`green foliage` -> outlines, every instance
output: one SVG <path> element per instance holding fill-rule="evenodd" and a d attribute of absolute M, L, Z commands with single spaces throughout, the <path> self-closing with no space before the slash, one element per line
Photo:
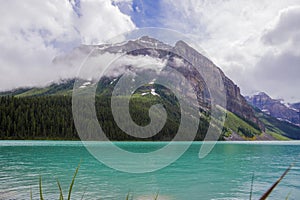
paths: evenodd
<path fill-rule="evenodd" d="M 49 90 L 46 88 L 34 88 L 32 89 L 31 89 L 27 91 L 20 94 L 14 95 L 17 97 L 21 97 L 34 96 L 38 96 L 43 94 Z"/>
<path fill-rule="evenodd" d="M 69 200 L 71 199 L 71 195 L 74 183 L 75 183 L 75 179 L 78 173 L 78 172 L 80 165 L 81 164 L 79 164 L 76 170 L 72 179 L 72 181 L 69 188 L 68 199 Z"/>
<path fill-rule="evenodd" d="M 75 183 L 75 179 L 78 173 L 80 166 L 80 164 L 79 164 L 75 171 L 74 175 L 72 179 L 72 181 L 69 188 L 68 195 L 68 200 L 71 200 L 71 195 L 74 183 Z M 40 200 L 41 200 L 45 199 L 43 198 L 42 187 L 42 178 L 40 175 L 39 182 L 39 188 Z M 58 180 L 57 181 L 57 182 L 60 194 L 59 199 L 59 200 L 63 200 L 64 199 L 62 189 L 60 184 Z M 31 200 L 32 198 L 32 192 L 31 194 Z"/>
<path fill-rule="evenodd" d="M 257 135 L 261 134 L 261 131 L 255 125 L 254 127 L 246 121 L 234 114 L 228 111 L 227 111 L 225 124 L 224 125 L 223 132 L 223 136 L 229 137 L 227 136 L 231 134 L 229 133 L 232 131 L 246 137 L 251 138 L 255 137 L 255 135 Z"/>
<path fill-rule="evenodd" d="M 58 188 L 59 186 L 60 195 L 59 200 L 63 200 L 63 194 L 61 186 L 58 180 L 57 179 Z"/>
<path fill-rule="evenodd" d="M 20 98 L 7 96 L 5 97 L 0 97 L 0 138 L 3 139 L 78 139 L 73 121 L 71 105 L 71 97 L 58 96 L 32 97 L 26 97 Z"/>
<path fill-rule="evenodd" d="M 22 94 L 32 89 L 33 88 L 21 88 L 11 91 L 0 92 L 0 96 L 14 96 Z"/>
<path fill-rule="evenodd" d="M 55 96 L 16 97 L 8 96 L 0 97 L 0 139 L 62 139 L 75 140 L 79 139 L 74 125 L 72 113 L 71 96 L 60 96 Z M 133 121 L 140 126 L 144 126 L 150 123 L 150 119 L 148 113 L 151 106 L 157 104 L 162 104 L 167 112 L 168 117 L 165 125 L 161 131 L 153 137 L 147 138 L 142 140 L 154 141 L 159 140 L 171 140 L 177 133 L 180 122 L 181 115 L 179 106 L 175 96 L 167 95 L 167 98 L 160 96 L 147 95 L 143 96 L 136 92 L 130 99 L 130 113 Z M 111 110 L 109 93 L 96 96 L 96 107 L 97 115 L 100 125 L 110 140 L 130 141 L 128 140 L 140 140 L 142 139 L 133 137 L 123 132 L 117 125 L 114 120 Z M 232 130 L 248 137 L 261 133 L 256 129 L 246 122 L 232 113 L 228 112 L 224 130 L 223 131 L 224 135 L 229 136 Z M 210 120 L 210 116 L 202 112 L 197 134 L 195 140 L 203 140 L 209 124 Z M 84 109 L 86 105 L 83 105 L 82 112 L 88 114 L 88 109 Z M 128 97 L 120 97 L 123 98 L 130 98 Z"/>
<path fill-rule="evenodd" d="M 276 138 L 283 140 L 288 140 L 289 138 L 294 139 L 300 139 L 300 127 L 294 125 L 290 123 L 283 121 L 281 121 L 264 113 L 257 109 L 255 109 L 256 113 L 256 116 L 265 124 L 266 130 L 267 133 L 275 137 Z"/>
<path fill-rule="evenodd" d="M 277 140 L 286 141 L 292 140 L 291 139 L 278 133 L 272 132 L 267 129 L 266 132 L 267 133 Z"/>
<path fill-rule="evenodd" d="M 80 167 L 80 163 L 76 169 L 71 182 L 68 193 L 68 200 L 71 200 L 71 196 L 74 183 Z M 42 192 L 42 178 L 40 175 L 39 182 L 39 188 L 40 200 L 44 200 Z M 59 200 L 63 200 L 64 199 L 62 189 L 60 184 L 58 180 L 57 181 L 57 182 L 59 190 L 60 196 L 59 195 Z M 132 196 L 130 192 L 129 191 L 126 197 L 126 200 L 132 200 L 133 198 L 133 194 Z M 157 193 L 154 198 L 154 200 L 158 200 L 159 193 L 157 191 Z M 32 199 L 32 191 L 30 194 L 30 199 Z M 81 199 L 83 199 L 83 195 Z"/>
<path fill-rule="evenodd" d="M 133 199 L 132 196 L 130 196 L 130 193 L 128 192 L 127 196 L 126 196 L 126 200 Z M 131 198 L 130 198 L 131 197 Z"/>
<path fill-rule="evenodd" d="M 249 138 L 255 137 L 254 136 L 254 134 L 250 129 L 242 127 L 238 127 L 238 133 L 240 133 L 245 136 Z"/>
<path fill-rule="evenodd" d="M 159 193 L 158 191 L 154 199 L 155 200 L 157 200 L 159 195 Z"/>
<path fill-rule="evenodd" d="M 74 79 L 69 79 L 71 80 L 64 80 L 63 82 L 59 83 L 53 83 L 48 86 L 44 87 L 23 88 L 5 92 L 0 92 L 0 96 L 6 96 L 25 97 L 39 96 L 54 95 L 71 95 L 72 93 L 73 86 L 75 81 Z"/>
<path fill-rule="evenodd" d="M 72 110 L 72 99 L 71 95 L 74 79 L 61 84 L 54 84 L 42 89 L 37 88 L 18 90 L 10 93 L 21 97 L 6 96 L 0 97 L 0 139 L 58 139 L 79 140 L 73 121 Z M 109 78 L 104 77 L 100 81 L 97 88 L 96 102 L 95 107 L 96 107 L 97 117 L 102 129 L 110 140 L 127 141 L 143 140 L 150 141 L 167 141 L 172 140 L 177 133 L 181 117 L 180 106 L 176 97 L 171 91 L 162 86 L 156 85 L 145 85 L 138 89 L 130 98 L 130 113 L 132 120 L 137 124 L 144 127 L 150 123 L 149 110 L 152 105 L 161 104 L 167 112 L 168 117 L 165 125 L 161 131 L 152 137 L 144 139 L 133 137 L 123 132 L 117 125 L 111 111 L 111 96 L 114 85 Z M 234 132 L 244 137 L 255 139 L 255 135 L 260 135 L 261 131 L 257 125 L 250 121 L 234 114 L 228 111 L 223 133 L 223 137 L 228 137 Z M 295 139 L 300 139 L 300 128 L 259 113 L 258 116 L 266 125 L 266 132 L 277 139 L 287 139 L 287 137 Z M 210 119 L 209 111 L 200 110 L 201 114 L 198 130 L 195 140 L 203 140 L 209 126 L 210 121 L 217 126 L 219 119 Z M 155 87 L 155 91 L 161 96 L 145 95 L 140 94 L 148 92 Z M 89 116 L 87 105 L 82 105 L 82 112 Z M 93 125 L 87 118 L 84 124 Z M 129 98 L 124 96 L 119 98 Z M 180 139 L 185 140 L 185 138 Z"/>
<path fill-rule="evenodd" d="M 232 132 L 229 128 L 225 127 L 223 127 L 222 134 L 223 137 L 229 137 L 232 133 Z"/>
<path fill-rule="evenodd" d="M 0 92 L 0 139 L 62 139 L 75 140 L 79 139 L 73 121 L 71 105 L 71 96 L 75 79 L 64 81 L 58 84 L 54 83 L 46 87 L 40 88 L 22 88 L 7 92 Z M 167 111 L 168 119 L 166 124 L 161 132 L 146 140 L 170 140 L 176 135 L 181 117 L 179 104 L 176 97 L 171 91 L 160 85 L 156 85 L 146 84 L 138 89 L 135 94 L 131 97 L 130 104 L 130 113 L 134 122 L 143 127 L 151 122 L 148 114 L 149 108 L 153 105 L 159 103 L 163 104 Z M 105 132 L 111 140 L 137 140 L 137 138 L 131 137 L 118 128 L 113 118 L 110 108 L 110 96 L 115 85 L 120 77 L 113 81 L 107 77 L 102 77 L 98 84 L 96 102 L 96 107 L 98 119 Z M 300 139 L 300 127 L 291 124 L 287 122 L 280 121 L 273 117 L 269 116 L 254 108 L 257 116 L 265 125 L 266 129 L 266 133 L 271 135 L 276 139 L 283 140 L 296 139 Z M 253 122 L 240 116 L 228 112 L 225 126 L 223 129 L 223 136 L 228 137 L 234 132 L 239 134 L 244 137 L 253 138 L 261 133 L 259 126 Z M 202 113 L 198 131 L 195 140 L 203 140 L 210 121 L 209 112 L 200 109 Z M 140 94 L 148 92 L 153 88 L 161 97 L 154 96 L 149 94 L 144 96 Z"/>

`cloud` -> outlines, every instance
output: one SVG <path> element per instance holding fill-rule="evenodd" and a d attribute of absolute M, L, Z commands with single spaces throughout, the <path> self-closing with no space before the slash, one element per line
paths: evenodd
<path fill-rule="evenodd" d="M 82 16 L 76 20 L 76 27 L 79 31 L 81 36 L 82 42 L 85 44 L 100 44 L 107 40 L 120 34 L 127 31 L 132 30 L 135 26 L 131 20 L 130 17 L 121 13 L 118 7 L 112 5 L 110 1 L 106 0 L 89 0 L 81 2 L 81 8 Z"/>
<path fill-rule="evenodd" d="M 275 1 L 261 0 L 246 1 L 232 0 L 190 0 L 184 1 L 166 0 L 158 1 L 136 0 L 47 0 L 42 2 L 37 0 L 11 0 L 2 4 L 0 8 L 1 15 L 0 38 L 0 90 L 27 85 L 37 85 L 61 78 L 71 77 L 76 74 L 77 68 L 72 65 L 51 65 L 53 58 L 69 51 L 80 44 L 98 44 L 123 32 L 131 30 L 136 26 L 141 27 L 152 26 L 169 28 L 185 33 L 205 50 L 210 59 L 223 69 L 225 73 L 239 85 L 245 95 L 257 90 L 264 90 L 272 96 L 283 96 L 290 99 L 294 98 L 300 100 L 300 94 L 293 94 L 297 91 L 298 79 L 295 74 L 298 74 L 300 50 L 300 30 L 299 26 L 300 8 L 298 0 Z"/>
<path fill-rule="evenodd" d="M 274 22 L 265 32 L 261 39 L 269 47 L 267 52 L 263 55 L 256 65 L 253 75 L 256 77 L 255 81 L 258 87 L 270 92 L 274 97 L 287 99 L 289 101 L 299 101 L 300 97 L 299 94 L 300 76 L 299 78 L 300 70 L 300 24 L 299 20 L 300 16 L 300 6 L 294 6 L 282 10 Z"/>
<path fill-rule="evenodd" d="M 271 94 L 275 98 L 282 98 L 290 102 L 299 102 L 299 90 L 300 80 L 299 76 L 300 72 L 300 56 L 293 54 L 293 52 L 286 51 L 277 55 L 271 52 L 267 54 L 257 63 L 256 68 L 253 74 L 255 78 L 255 85 L 262 90 L 266 91 Z"/>
<path fill-rule="evenodd" d="M 292 6 L 294 7 L 289 7 L 281 11 L 278 18 L 275 22 L 273 26 L 266 30 L 266 32 L 262 39 L 265 44 L 274 46 L 275 45 L 281 45 L 287 43 L 296 44 L 294 43 L 299 44 L 300 38 L 300 6 Z"/>
<path fill-rule="evenodd" d="M 81 69 L 79 77 L 84 79 L 93 80 L 99 80 L 100 77 L 105 76 L 114 77 L 118 77 L 126 72 L 130 72 L 134 75 L 142 69 L 150 70 L 153 72 L 157 73 L 161 71 L 163 67 L 165 67 L 167 63 L 167 60 L 163 60 L 158 58 L 154 58 L 147 55 L 141 55 L 137 56 L 129 55 L 124 55 L 121 53 L 110 53 L 106 52 L 101 54 L 95 50 L 84 64 Z M 62 62 L 67 61 L 65 58 Z"/>
<path fill-rule="evenodd" d="M 163 60 L 159 58 L 154 58 L 150 56 L 146 55 L 145 56 L 141 55 L 137 56 L 128 55 L 124 55 L 126 56 L 122 56 L 119 60 L 117 60 L 113 63 L 114 67 L 115 68 L 121 70 L 125 70 L 126 67 L 123 66 L 133 66 L 136 70 L 143 69 L 149 69 L 154 70 L 157 72 L 161 71 L 163 67 L 165 67 L 167 63 L 167 60 Z"/>
<path fill-rule="evenodd" d="M 53 58 L 72 49 L 81 44 L 97 44 L 126 31 L 133 29 L 135 27 L 128 16 L 121 13 L 119 9 L 111 4 L 110 0 L 84 0 L 80 1 L 76 0 L 47 0 L 43 1 L 35 0 L 27 0 L 21 1 L 15 0 L 11 0 L 2 4 L 0 8 L 1 15 L 0 38 L 0 90 L 4 90 L 22 86 L 33 86 L 47 83 L 53 80 L 75 76 L 77 70 L 68 66 L 64 66 L 52 65 Z"/>
<path fill-rule="evenodd" d="M 186 34 L 201 46 L 207 53 L 212 61 L 222 68 L 226 74 L 240 86 L 243 94 L 248 94 L 257 90 L 264 90 L 274 96 L 274 91 L 271 86 L 267 87 L 267 79 L 258 80 L 257 76 L 262 67 L 271 70 L 276 70 L 263 66 L 269 63 L 271 66 L 271 61 L 267 62 L 268 58 L 282 62 L 286 62 L 284 66 L 289 66 L 288 59 L 281 58 L 291 52 L 295 54 L 300 49 L 295 46 L 299 46 L 298 24 L 299 18 L 298 11 L 299 1 L 293 0 L 282 1 L 278 0 L 271 3 L 267 0 L 240 1 L 238 0 L 214 0 L 210 1 L 202 0 L 174 1 L 176 0 L 163 0 L 157 6 L 161 12 L 159 18 L 154 16 L 152 19 L 144 19 L 147 23 L 141 24 L 145 26 L 153 24 L 153 18 L 155 19 L 160 26 L 177 30 Z M 290 84 L 282 85 L 274 82 L 275 87 L 285 90 Z M 297 55 L 289 57 L 293 59 L 293 63 L 297 61 Z M 281 93 L 284 95 L 291 96 L 291 94 Z M 300 100 L 300 93 L 297 98 Z M 283 28 L 286 32 L 281 32 Z M 274 71 L 269 71 L 270 75 Z"/>

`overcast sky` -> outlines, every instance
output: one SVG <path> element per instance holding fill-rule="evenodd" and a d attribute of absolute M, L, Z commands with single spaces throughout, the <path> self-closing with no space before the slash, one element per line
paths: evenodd
<path fill-rule="evenodd" d="M 51 81 L 75 76 L 78 70 L 67 66 L 55 66 L 51 65 L 53 58 L 68 52 L 81 44 L 99 44 L 108 39 L 127 31 L 143 27 L 161 27 L 173 29 L 189 35 L 206 51 L 209 56 L 233 81 L 239 85 L 243 94 L 249 94 L 259 91 L 265 91 L 274 98 L 283 98 L 290 102 L 300 101 L 300 11 L 300 1 L 292 0 L 253 0 L 249 1 L 233 0 L 188 0 L 184 1 L 172 0 L 80 0 L 9 0 L 9 1 L 2 0 L 0 11 L 1 15 L 0 38 L 0 91 L 21 86 L 31 86 L 50 83 Z"/>

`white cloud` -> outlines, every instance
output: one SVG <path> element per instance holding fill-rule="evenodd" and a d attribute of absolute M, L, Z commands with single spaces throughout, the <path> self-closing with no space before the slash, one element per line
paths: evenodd
<path fill-rule="evenodd" d="M 294 6 L 282 10 L 272 25 L 267 29 L 262 37 L 262 41 L 269 47 L 268 51 L 264 54 L 256 65 L 254 73 L 253 73 L 256 78 L 256 82 L 262 89 L 270 91 L 274 97 L 287 99 L 289 101 L 299 101 L 300 97 L 298 92 L 300 83 L 300 48 L 299 50 L 300 42 L 300 6 Z"/>
<path fill-rule="evenodd" d="M 131 21 L 130 17 L 121 13 L 118 7 L 112 5 L 110 1 L 104 0 L 87 0 L 81 2 L 82 17 L 78 18 L 77 23 L 77 27 L 81 34 L 83 44 L 98 44 L 103 42 L 113 37 L 118 36 L 115 34 L 120 34 L 128 31 L 133 29 L 134 25 Z"/>
<path fill-rule="evenodd" d="M 100 55 L 96 50 L 86 61 L 81 69 L 80 78 L 98 80 L 102 76 L 106 76 L 117 77 L 127 72 L 135 73 L 142 69 L 155 70 L 151 72 L 159 72 L 167 65 L 167 60 L 163 60 L 158 58 L 154 58 L 147 55 L 131 56 L 133 55 L 125 55 L 118 53 L 105 53 Z"/>
<path fill-rule="evenodd" d="M 117 60 L 112 64 L 114 64 L 114 68 L 119 69 L 125 66 L 132 66 L 136 68 L 137 69 L 152 69 L 158 72 L 162 70 L 166 65 L 167 64 L 167 60 L 163 60 L 159 58 L 154 58 L 150 56 L 146 55 L 145 56 L 141 55 L 138 56 L 126 55 Z"/>
<path fill-rule="evenodd" d="M 15 87 L 24 86 L 31 86 L 40 84 L 44 84 L 52 80 L 56 80 L 60 78 L 70 77 L 74 76 L 77 70 L 68 66 L 54 66 L 51 64 L 54 57 L 83 43 L 88 44 L 95 44 L 100 43 L 116 35 L 134 28 L 134 24 L 131 22 L 129 17 L 123 14 L 108 0 L 82 0 L 79 8 L 81 16 L 79 17 L 68 0 L 47 0 L 43 1 L 35 0 L 25 0 L 23 1 L 13 0 L 2 2 L 0 9 L 1 16 L 0 37 L 0 90 L 10 89 Z M 74 1 L 70 1 L 72 2 L 74 7 Z"/>
<path fill-rule="evenodd" d="M 192 38 L 199 43 L 213 61 L 224 70 L 224 72 L 240 86 L 244 94 L 263 89 L 272 96 L 285 96 L 291 99 L 293 95 L 300 101 L 300 94 L 296 95 L 292 94 L 297 88 L 299 78 L 295 77 L 299 69 L 300 43 L 300 34 L 299 21 L 300 15 L 299 0 L 274 1 L 264 0 L 243 1 L 237 0 L 189 0 L 185 1 L 161 0 L 160 7 L 159 20 L 157 24 L 186 33 Z M 120 12 L 119 8 L 113 5 L 118 5 L 122 11 L 128 14 L 133 12 L 133 0 L 127 0 L 104 0 L 81 0 L 80 5 L 74 0 L 47 0 L 43 1 L 35 0 L 10 0 L 2 3 L 0 9 L 1 14 L 0 39 L 0 90 L 7 89 L 23 85 L 35 85 L 62 78 L 74 76 L 77 69 L 69 66 L 52 66 L 51 63 L 54 57 L 82 43 L 87 44 L 98 44 L 110 38 L 135 27 L 129 16 Z M 273 78 L 270 74 L 275 74 Z"/>
<path fill-rule="evenodd" d="M 293 49 L 294 52 L 300 55 L 300 51 L 299 47 L 300 43 L 300 5 L 298 6 L 294 6 L 281 10 L 276 20 L 274 20 L 274 24 L 267 29 L 266 29 L 265 33 L 262 38 L 263 42 L 267 45 L 269 45 L 273 47 L 277 47 L 277 50 L 279 46 L 281 50 Z"/>
<path fill-rule="evenodd" d="M 260 85 L 254 83 L 258 78 L 254 76 L 258 67 L 263 67 L 258 65 L 263 57 L 267 56 L 269 51 L 282 51 L 283 46 L 270 46 L 265 39 L 264 43 L 261 38 L 265 35 L 265 38 L 271 37 L 278 42 L 284 40 L 285 44 L 288 37 L 291 44 L 299 44 L 294 41 L 299 39 L 298 34 L 290 29 L 299 31 L 300 29 L 298 25 L 299 17 L 295 7 L 300 4 L 300 2 L 295 0 L 280 1 L 280 0 L 270 2 L 267 0 L 241 1 L 237 0 L 213 0 L 209 1 L 201 0 L 177 1 L 171 0 L 164 0 L 161 5 L 164 9 L 166 13 L 162 18 L 162 22 L 166 27 L 178 30 L 184 33 L 189 34 L 199 43 L 213 61 L 224 70 L 224 72 L 240 86 L 244 94 L 261 89 Z M 291 45 L 285 45 L 284 48 L 294 52 L 300 50 L 290 49 Z M 272 92 L 268 86 L 263 88 L 268 92 Z M 268 30 L 277 24 L 277 28 L 272 31 Z M 288 9 L 291 14 L 288 16 L 284 16 Z M 281 30 L 283 29 L 289 29 L 284 34 Z M 290 36 L 295 33 L 298 38 Z M 264 84 L 262 79 L 259 84 Z M 276 87 L 282 87 L 278 83 Z M 279 18 L 281 22 L 277 23 Z M 268 32 L 268 37 L 265 32 Z"/>

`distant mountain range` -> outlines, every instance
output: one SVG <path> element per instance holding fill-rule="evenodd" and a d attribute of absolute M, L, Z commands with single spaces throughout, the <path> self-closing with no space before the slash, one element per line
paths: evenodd
<path fill-rule="evenodd" d="M 196 65 L 201 67 L 208 66 L 210 70 L 205 75 L 209 77 L 209 80 L 214 81 L 215 74 L 219 73 L 224 82 L 225 90 L 227 97 L 227 116 L 221 139 L 226 140 L 254 140 L 293 139 L 300 139 L 300 127 L 296 126 L 290 123 L 299 124 L 299 110 L 300 104 L 295 104 L 287 106 L 262 94 L 258 96 L 245 98 L 241 95 L 239 87 L 232 81 L 212 62 L 183 41 L 179 41 L 173 46 L 168 45 L 150 37 L 144 36 L 137 40 L 117 45 L 97 45 L 94 56 L 101 55 L 105 53 L 116 54 L 122 52 L 127 52 L 128 49 L 138 49 L 127 53 L 130 57 L 146 56 L 164 61 L 172 68 L 180 72 L 190 83 L 197 94 L 197 98 L 200 106 L 201 117 L 201 122 L 196 140 L 201 140 L 205 137 L 203 134 L 208 127 L 209 120 L 210 100 L 207 88 L 202 76 L 191 66 Z M 170 115 L 170 120 L 166 126 L 159 135 L 150 140 L 171 140 L 176 132 L 180 116 L 180 109 L 176 108 L 177 101 L 169 90 L 151 82 L 138 89 L 133 95 L 133 98 L 135 103 L 132 108 L 137 118 L 136 120 L 142 124 L 148 121 L 148 118 L 145 106 L 158 101 L 162 103 L 171 110 Z M 51 84 L 47 87 L 21 88 L 14 90 L 0 93 L 0 96 L 13 96 L 22 99 L 47 97 L 52 98 L 56 101 L 56 96 L 70 98 L 75 80 L 71 79 Z M 112 74 L 102 77 L 98 83 L 97 92 L 97 98 L 103 102 L 108 102 L 113 89 L 122 74 L 118 73 L 110 73 Z M 105 111 L 108 117 L 101 122 L 106 128 L 113 140 L 136 140 L 136 138 L 126 138 L 122 134 L 116 127 L 111 115 L 106 109 L 110 108 L 110 104 L 106 104 Z M 81 46 L 69 54 L 61 57 L 57 57 L 54 61 L 56 63 L 64 62 L 72 65 L 74 58 L 87 56 L 94 46 Z M 155 73 L 155 71 L 147 69 L 137 69 L 133 66 L 123 65 L 122 68 L 133 71 L 136 73 Z M 176 53 L 178 52 L 188 58 L 194 63 L 182 62 L 178 63 L 176 60 L 181 59 Z M 94 81 L 93 80 L 83 80 L 81 88 L 85 88 Z M 14 110 L 6 110 L 5 115 L 15 115 Z M 66 123 L 62 123 L 60 130 L 67 130 Z M 8 130 L 1 130 L 8 136 L 10 135 Z M 54 129 L 47 129 L 42 132 L 50 132 Z M 49 121 L 49 127 L 56 126 Z M 183 90 L 181 91 L 188 96 L 187 91 Z M 61 137 L 56 132 L 54 137 Z M 144 117 L 138 113 L 146 113 Z M 284 110 L 290 111 L 284 115 Z M 15 128 L 10 126 L 9 130 L 13 130 Z M 58 110 L 55 106 L 52 110 Z M 283 112 L 275 111 L 279 109 Z M 31 126 L 30 121 L 27 126 Z M 22 106 L 25 104 L 20 102 Z"/>
<path fill-rule="evenodd" d="M 289 104 L 291 107 L 299 111 L 300 111 L 300 102 L 298 103 Z"/>
<path fill-rule="evenodd" d="M 265 93 L 261 92 L 257 94 L 252 96 L 247 96 L 246 98 L 249 103 L 254 106 L 260 109 L 264 113 L 276 118 L 279 120 L 288 122 L 298 126 L 300 126 L 300 103 L 291 104 L 287 103 L 283 103 L 283 101 L 279 99 L 273 99 Z"/>

